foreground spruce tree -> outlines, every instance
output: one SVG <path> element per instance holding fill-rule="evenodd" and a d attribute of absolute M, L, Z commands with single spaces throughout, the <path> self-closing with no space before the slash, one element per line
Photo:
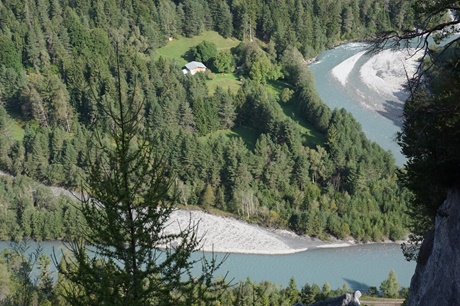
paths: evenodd
<path fill-rule="evenodd" d="M 203 263 L 202 276 L 192 278 L 191 269 L 197 262 L 190 259 L 191 254 L 200 247 L 200 239 L 195 234 L 196 226 L 192 224 L 177 234 L 165 234 L 164 229 L 174 208 L 172 199 L 167 200 L 167 194 L 171 186 L 170 173 L 165 161 L 155 153 L 154 143 L 149 139 L 147 133 L 139 124 L 139 118 L 144 104 L 135 101 L 135 88 L 129 99 L 123 99 L 120 68 L 118 68 L 117 101 L 111 103 L 109 98 L 102 102 L 104 113 L 114 123 L 109 138 L 98 134 L 92 140 L 92 150 L 88 157 L 89 162 L 87 183 L 84 187 L 84 198 L 82 202 L 82 212 L 88 226 L 83 230 L 82 239 L 70 243 L 71 256 L 65 258 L 59 269 L 66 280 L 63 289 L 65 299 L 72 305 L 190 305 L 211 301 L 220 287 L 224 285 L 224 281 L 213 282 L 213 274 L 220 264 L 215 261 L 199 260 Z"/>

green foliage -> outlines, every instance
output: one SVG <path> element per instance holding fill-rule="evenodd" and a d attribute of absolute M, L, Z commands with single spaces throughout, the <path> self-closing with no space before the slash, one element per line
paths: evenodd
<path fill-rule="evenodd" d="M 237 64 L 242 68 L 242 72 L 249 77 L 259 83 L 264 84 L 269 80 L 276 80 L 284 75 L 281 72 L 281 66 L 274 62 L 270 59 L 268 54 L 256 43 L 240 43 L 233 51 L 237 60 Z"/>
<path fill-rule="evenodd" d="M 76 52 L 81 52 L 88 43 L 90 41 L 89 36 L 89 32 L 87 28 L 82 24 L 76 12 L 69 7 L 65 10 L 64 17 L 64 23 L 66 27 L 69 34 L 70 42 L 75 49 Z"/>
<path fill-rule="evenodd" d="M 404 112 L 406 118 L 402 133 L 398 136 L 404 154 L 409 157 L 404 178 L 405 183 L 415 194 L 414 205 L 410 208 L 414 218 L 412 228 L 415 234 L 422 235 L 431 228 L 437 209 L 445 198 L 448 186 L 454 186 L 458 179 L 457 175 L 460 164 L 456 154 L 458 147 L 459 139 L 456 131 L 460 122 L 460 114 L 456 111 L 458 102 L 455 97 L 458 86 L 449 87 L 446 83 L 455 84 L 459 81 L 457 73 L 448 80 L 443 78 L 449 73 L 440 66 L 435 73 L 437 80 L 432 83 L 432 94 L 426 93 L 422 89 L 414 95 L 412 99 L 406 104 Z M 439 86 L 440 83 L 444 83 L 446 87 Z M 436 111 L 440 108 L 447 111 Z"/>
<path fill-rule="evenodd" d="M 205 29 L 209 29 L 206 25 L 206 19 L 209 15 L 206 1 L 199 1 L 185 0 L 182 7 L 179 6 L 179 9 L 183 9 L 184 17 L 182 21 L 183 26 L 182 29 L 185 36 L 190 37 L 198 35 Z"/>
<path fill-rule="evenodd" d="M 195 46 L 190 49 L 190 52 L 195 61 L 203 62 L 204 63 L 208 65 L 209 65 L 216 56 L 217 54 L 217 48 L 215 44 L 211 42 L 204 40 L 202 42 Z"/>
<path fill-rule="evenodd" d="M 49 266 L 51 262 L 50 258 L 43 254 L 40 247 L 34 250 L 30 250 L 27 242 L 21 243 L 11 243 L 11 249 L 2 250 L 0 262 L 0 273 L 2 273 L 2 283 L 0 293 L 0 302 L 4 305 L 52 305 L 55 300 L 53 282 L 52 276 L 49 271 Z M 38 270 L 38 276 L 34 277 L 34 269 Z"/>
<path fill-rule="evenodd" d="M 144 152 L 142 139 L 161 144 L 157 149 L 166 164 L 177 170 L 178 201 L 184 204 L 203 204 L 217 207 L 269 226 L 289 228 L 299 233 L 325 238 L 330 235 L 344 239 L 350 236 L 363 241 L 403 238 L 406 232 L 407 217 L 402 214 L 412 196 L 397 180 L 392 158 L 364 137 L 359 125 L 343 110 L 332 111 L 317 97 L 312 76 L 305 67 L 304 57 L 312 58 L 322 51 L 346 40 L 362 40 L 384 30 L 412 28 L 420 13 L 431 11 L 430 1 L 416 1 L 421 10 L 413 10 L 407 1 L 350 0 L 338 1 L 273 1 L 171 0 L 118 2 L 114 1 L 29 1 L 3 0 L 0 12 L 0 169 L 17 177 L 0 176 L 0 239 L 75 239 L 86 226 L 77 206 L 67 197 L 56 197 L 27 179 L 24 175 L 48 184 L 77 189 L 91 160 L 104 155 L 86 155 L 88 133 L 99 134 L 106 152 L 113 155 L 117 142 L 108 136 L 118 124 L 97 97 L 103 97 L 116 113 L 122 108 L 109 97 L 117 97 L 115 56 L 111 46 L 117 43 L 122 51 L 120 62 L 122 94 L 145 102 L 138 112 L 138 129 L 146 132 L 132 137 L 133 147 L 118 152 Z M 455 90 L 443 92 L 444 83 L 458 89 L 456 70 L 442 69 L 430 80 L 440 80 L 430 90 L 433 96 L 417 93 L 407 105 L 406 115 L 409 119 L 400 140 L 410 159 L 406 179 L 419 185 L 416 200 L 424 205 L 410 207 L 416 220 L 428 227 L 445 191 L 445 185 L 433 184 L 434 176 L 450 178 L 457 172 L 458 117 Z M 298 295 L 292 287 L 281 289 L 270 283 L 256 284 L 249 281 L 224 292 L 221 303 L 277 305 L 288 300 L 293 303 Z M 180 72 L 185 52 L 205 39 L 216 45 L 214 65 L 219 72 L 230 72 L 235 65 L 242 66 L 238 76 L 253 79 L 248 81 L 232 75 L 219 75 L 205 82 L 203 76 L 185 77 Z M 121 268 L 112 261 L 92 260 L 80 252 L 78 259 L 104 279 L 87 278 L 95 291 L 120 285 L 121 291 L 106 291 L 112 298 L 125 289 L 111 273 Z M 300 292 L 301 300 L 308 305 L 326 296 L 317 285 L 305 285 Z M 290 84 L 285 91 L 269 90 L 259 85 L 281 77 Z M 156 275 L 145 286 L 149 291 L 155 283 L 169 297 L 176 298 L 179 288 L 167 290 Z M 24 137 L 11 137 L 12 121 L 19 119 L 14 126 L 24 126 Z M 114 184 L 104 199 L 112 200 L 123 189 Z M 138 168 L 135 177 L 144 179 L 138 186 L 145 195 L 145 173 Z M 107 210 L 113 213 L 113 225 L 124 224 L 117 210 Z M 75 288 L 63 276 L 61 293 Z M 201 289 L 191 285 L 188 296 L 196 299 Z M 230 55 L 227 50 L 239 43 L 232 35 L 244 41 Z M 143 206 L 146 202 L 134 197 L 133 203 Z M 457 61 L 444 61 L 451 67 L 457 67 Z M 415 139 L 427 139 L 419 146 Z M 166 170 L 167 180 L 175 177 Z M 101 162 L 94 167 L 111 166 Z M 123 239 L 115 239 L 118 248 Z M 101 177 L 110 172 L 99 171 Z"/>
<path fill-rule="evenodd" d="M 14 44 L 9 37 L 4 35 L 0 35 L 0 60 L 1 66 L 4 66 L 6 68 L 11 68 L 17 73 L 21 72 L 22 68 L 21 58 L 20 53 L 18 53 Z"/>
<path fill-rule="evenodd" d="M 402 130 L 398 137 L 398 141 L 408 160 L 405 168 L 401 175 L 404 185 L 414 193 L 409 206 L 411 237 L 412 242 L 403 247 L 407 259 L 413 259 L 417 257 L 419 243 L 428 232 L 433 228 L 435 217 L 438 213 L 438 209 L 446 197 L 449 188 L 457 188 L 459 182 L 460 160 L 458 154 L 460 140 L 458 132 L 460 125 L 460 116 L 458 105 L 458 101 L 460 78 L 458 64 L 460 60 L 459 51 L 458 25 L 460 21 L 456 14 L 450 16 L 450 7 L 459 4 L 455 1 L 416 1 L 410 5 L 406 4 L 404 9 L 412 9 L 416 14 L 417 31 L 402 25 L 401 30 L 383 37 L 380 46 L 386 43 L 389 38 L 399 44 L 413 38 L 423 38 L 424 44 L 416 51 L 423 54 L 423 61 L 418 72 L 409 83 L 411 90 L 411 96 L 405 104 L 404 109 L 404 115 L 405 119 Z M 449 43 L 439 44 L 441 40 L 448 38 Z M 431 37 L 436 42 L 432 45 L 428 43 Z"/>
<path fill-rule="evenodd" d="M 0 178 L 0 201 L 3 203 L 6 213 L 2 215 L 2 224 L 0 227 L 0 235 L 1 239 L 6 240 L 14 239 L 19 241 L 23 239 L 48 240 L 52 240 L 66 238 L 76 235 L 78 229 L 81 224 L 77 214 L 75 212 L 74 202 L 70 198 L 63 196 L 58 197 L 53 195 L 48 188 L 42 186 L 23 176 L 13 178 L 3 175 Z M 68 218 L 69 211 L 74 211 L 73 217 Z"/>
<path fill-rule="evenodd" d="M 321 290 L 317 284 L 306 284 L 299 290 L 294 279 L 291 278 L 287 287 L 279 286 L 277 284 L 266 281 L 255 283 L 249 279 L 240 282 L 231 288 L 227 289 L 219 300 L 219 305 L 225 306 L 238 305 L 254 305 L 258 306 L 273 305 L 293 305 L 300 302 L 306 305 L 309 305 L 326 299 L 327 297 Z M 329 294 L 332 296 L 340 296 L 348 292 L 341 289 L 329 290 Z"/>
<path fill-rule="evenodd" d="M 230 73 L 234 71 L 235 69 L 235 63 L 232 54 L 224 51 L 225 52 L 220 52 L 218 53 L 213 61 L 213 65 L 218 73 Z"/>
<path fill-rule="evenodd" d="M 378 293 L 377 287 L 373 286 L 370 286 L 367 292 L 367 296 L 368 295 L 372 297 L 376 297 Z"/>
<path fill-rule="evenodd" d="M 396 298 L 399 297 L 399 292 L 401 288 L 399 284 L 398 283 L 396 275 L 394 271 L 395 270 L 391 270 L 387 279 L 382 282 L 380 286 L 380 290 L 382 291 L 384 297 L 392 298 Z"/>
<path fill-rule="evenodd" d="M 22 108 L 22 112 L 26 119 L 30 119 L 32 118 L 38 121 L 40 125 L 47 127 L 53 125 L 60 126 L 66 129 L 67 132 L 70 132 L 73 114 L 73 110 L 69 103 L 69 96 L 65 86 L 56 74 L 45 76 L 38 74 L 29 74 L 29 81 L 27 86 L 23 91 L 21 97 L 23 101 Z"/>
<path fill-rule="evenodd" d="M 359 240 L 397 239 L 404 236 L 406 217 L 402 215 L 410 195 L 396 180 L 392 158 L 364 138 L 358 124 L 344 111 L 331 111 L 319 98 L 314 88 L 313 78 L 305 67 L 304 56 L 313 57 L 320 51 L 345 39 L 362 39 L 378 30 L 406 24 L 407 7 L 391 1 L 385 4 L 375 0 L 264 2 L 258 0 L 229 2 L 223 0 L 130 2 L 122 6 L 116 1 L 87 1 L 65 4 L 61 1 L 28 1 L 24 4 L 13 0 L 2 1 L 2 42 L 7 41 L 4 53 L 19 58 L 21 66 L 18 71 L 8 66 L 0 66 L 0 102 L 6 111 L 0 112 L 0 165 L 2 170 L 17 176 L 25 175 L 48 184 L 78 189 L 80 180 L 86 180 L 88 134 L 98 132 L 103 139 L 116 125 L 105 111 L 99 97 L 103 97 L 118 110 L 112 97 L 117 96 L 115 57 L 112 46 L 117 43 L 121 51 L 122 94 L 145 102 L 139 113 L 139 126 L 161 145 L 158 149 L 168 163 L 177 170 L 177 181 L 181 188 L 180 203 L 199 204 L 203 200 L 213 206 L 239 214 L 251 221 L 286 228 L 324 238 L 331 235 L 341 238 L 351 236 Z M 50 205 L 41 204 L 48 195 L 34 187 L 35 195 L 25 192 L 23 202 L 13 181 L 6 178 L 1 196 L 7 210 L 1 217 L 0 233 L 4 239 L 30 237 L 37 239 L 66 238 L 76 235 L 82 215 L 65 200 L 50 199 Z M 204 40 L 217 45 L 214 66 L 220 71 L 230 71 L 238 64 L 238 74 L 216 74 L 214 79 L 207 81 L 203 75 L 183 76 L 180 70 L 184 60 L 181 55 Z M 244 41 L 229 52 L 239 42 L 232 35 Z M 280 77 L 285 79 L 276 82 L 270 81 Z"/>
<path fill-rule="evenodd" d="M 190 305 L 196 301 L 214 300 L 216 291 L 226 286 L 225 280 L 213 281 L 213 274 L 220 264 L 213 259 L 210 263 L 202 259 L 202 275 L 197 278 L 191 276 L 191 269 L 197 262 L 190 259 L 191 253 L 197 251 L 200 245 L 200 240 L 196 235 L 196 226 L 191 225 L 177 233 L 165 233 L 170 215 L 174 209 L 175 198 L 168 199 L 168 191 L 172 185 L 171 177 L 166 175 L 170 170 L 155 148 L 156 143 L 139 124 L 141 111 L 144 105 L 135 99 L 136 90 L 126 102 L 122 93 L 121 73 L 118 69 L 118 97 L 114 104 L 108 97 L 103 101 L 105 110 L 114 125 L 108 139 L 99 134 L 95 134 L 89 153 L 88 181 L 84 186 L 84 195 L 81 212 L 88 227 L 77 240 L 73 240 L 70 249 L 73 257 L 66 259 L 66 267 L 59 270 L 74 286 L 65 291 L 65 299 L 72 305 L 144 305 L 148 304 L 171 305 Z M 205 200 L 211 196 L 205 192 Z"/>
<path fill-rule="evenodd" d="M 286 75 L 296 89 L 293 99 L 293 103 L 297 106 L 299 112 L 311 123 L 322 132 L 326 131 L 329 125 L 329 121 L 331 117 L 331 111 L 321 100 L 314 87 L 314 80 L 310 71 L 305 66 L 301 54 L 294 48 L 288 48 L 284 53 L 281 61 Z"/>
<path fill-rule="evenodd" d="M 260 57 L 256 61 L 252 63 L 249 73 L 250 78 L 258 82 L 258 83 L 265 84 L 269 80 L 276 80 L 282 76 L 280 71 L 280 67 L 272 64 L 266 57 Z"/>
<path fill-rule="evenodd" d="M 23 71 L 18 72 L 12 68 L 8 68 L 2 64 L 0 67 L 0 104 L 15 113 L 20 113 L 19 107 L 19 103 L 17 103 L 17 99 L 19 95 L 27 84 L 27 77 Z"/>

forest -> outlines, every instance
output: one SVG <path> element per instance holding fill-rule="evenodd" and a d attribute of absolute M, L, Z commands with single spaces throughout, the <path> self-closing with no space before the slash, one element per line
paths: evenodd
<path fill-rule="evenodd" d="M 409 232 L 420 236 L 432 227 L 433 219 L 448 187 L 458 183 L 458 109 L 455 91 L 445 91 L 458 81 L 456 47 L 433 63 L 427 58 L 424 67 L 436 67 L 425 74 L 431 82 L 428 93 L 424 85 L 415 87 L 405 109 L 406 120 L 398 139 L 409 161 L 405 169 L 398 169 L 391 154 L 366 138 L 359 124 L 345 109 L 330 109 L 319 99 L 308 64 L 319 52 L 345 42 L 369 40 L 383 33 L 406 33 L 399 38 L 408 39 L 422 14 L 432 14 L 434 27 L 449 18 L 432 1 L 360 0 L 83 0 L 3 0 L 0 7 L 0 240 L 63 240 L 72 244 L 73 256 L 56 263 L 60 274 L 55 284 L 48 269 L 51 260 L 38 254 L 24 258 L 24 250 L 3 251 L 0 261 L 0 304 L 8 305 L 127 305 L 211 305 L 291 305 L 299 301 L 310 303 L 349 291 L 346 287 L 336 290 L 315 284 L 298 287 L 292 279 L 287 289 L 268 282 L 256 284 L 248 280 L 231 287 L 224 280 L 211 278 L 220 263 L 203 261 L 203 276 L 191 277 L 189 255 L 198 246 L 192 227 L 175 237 L 159 235 L 166 216 L 175 208 L 190 206 L 218 213 L 223 212 L 267 227 L 287 229 L 321 239 L 352 239 L 362 242 L 405 239 Z M 156 250 L 162 240 L 169 243 L 176 237 L 184 240 L 173 252 L 166 248 L 167 260 L 158 263 Z M 380 288 L 384 295 L 395 297 L 400 293 L 393 270 Z M 181 72 L 186 61 L 203 61 L 209 70 L 192 75 Z M 55 187 L 92 195 L 79 203 Z M 100 257 L 89 257 L 85 246 L 95 246 Z M 29 278 L 34 267 L 39 271 L 36 283 Z M 195 40 L 183 50 L 177 46 Z M 457 1 L 443 1 L 449 6 Z"/>
<path fill-rule="evenodd" d="M 0 98 L 0 169 L 14 177 L 1 176 L 0 201 L 6 213 L 1 215 L 1 239 L 63 239 L 73 234 L 67 216 L 75 214 L 66 199 L 58 198 L 31 184 L 27 178 L 52 186 L 59 186 L 78 191 L 85 175 L 89 153 L 87 138 L 96 130 L 102 133 L 108 132 L 113 124 L 101 109 L 101 100 L 113 97 L 115 92 L 115 58 L 119 57 L 123 78 L 123 91 L 144 100 L 141 123 L 153 135 L 159 152 L 166 157 L 179 194 L 178 204 L 227 211 L 250 221 L 272 227 L 290 228 L 298 233 L 323 238 L 333 236 L 342 239 L 349 237 L 362 241 L 398 240 L 407 234 L 404 211 L 411 194 L 398 182 L 393 157 L 365 137 L 359 124 L 344 110 L 329 110 L 315 92 L 313 78 L 303 60 L 344 41 L 364 39 L 384 30 L 410 25 L 414 17 L 410 7 L 398 1 L 226 1 L 122 1 L 36 1 L 3 1 L 1 5 Z M 222 37 L 234 37 L 241 42 L 229 50 L 218 50 L 213 43 L 204 42 L 191 49 L 192 58 L 206 62 L 213 72 L 192 76 L 181 74 L 181 61 L 158 56 L 156 51 L 173 39 L 196 36 L 207 30 L 217 31 Z M 225 73 L 238 77 L 239 86 L 232 90 L 217 87 L 212 93 L 207 85 L 217 73 Z M 307 123 L 302 125 L 285 113 L 286 108 L 294 111 Z M 44 224 L 40 219 L 51 213 L 55 222 Z"/>

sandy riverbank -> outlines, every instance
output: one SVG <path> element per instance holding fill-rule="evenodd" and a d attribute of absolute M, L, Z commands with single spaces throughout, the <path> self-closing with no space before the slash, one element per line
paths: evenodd
<path fill-rule="evenodd" d="M 386 49 L 372 56 L 361 68 L 360 72 L 363 82 L 370 88 L 371 88 L 380 94 L 386 95 L 402 102 L 403 102 L 409 97 L 409 91 L 403 86 L 408 83 L 408 79 L 413 77 L 417 70 L 419 63 L 420 55 L 415 53 L 415 49 L 408 49 L 398 50 Z"/>
<path fill-rule="evenodd" d="M 176 232 L 181 228 L 186 228 L 191 220 L 191 225 L 199 222 L 198 231 L 198 236 L 203 238 L 202 242 L 203 244 L 202 250 L 209 251 L 231 253 L 260 254 L 290 254 L 322 247 L 341 247 L 354 245 L 352 242 L 339 241 L 335 242 L 326 242 L 308 237 L 301 237 L 289 231 L 268 229 L 229 217 L 216 216 L 202 211 L 190 210 L 179 210 L 172 213 L 170 224 L 167 229 L 167 232 Z"/>

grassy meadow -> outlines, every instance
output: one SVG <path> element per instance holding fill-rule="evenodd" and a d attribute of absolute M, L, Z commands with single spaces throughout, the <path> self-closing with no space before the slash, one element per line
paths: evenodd
<path fill-rule="evenodd" d="M 187 57 L 187 50 L 205 40 L 214 43 L 218 50 L 227 50 L 238 45 L 241 42 L 233 38 L 224 38 L 214 31 L 206 31 L 201 35 L 190 38 L 186 37 L 179 37 L 167 43 L 167 45 L 157 50 L 157 56 L 160 56 L 177 60 L 182 66 L 192 59 Z M 300 116 L 293 105 L 280 102 L 279 100 L 279 104 L 284 114 L 299 125 L 303 134 L 304 142 L 313 148 L 325 141 L 324 135 L 318 132 L 313 126 Z M 221 87 L 234 93 L 236 93 L 240 87 L 241 83 L 235 74 L 220 74 L 216 73 L 213 78 L 206 81 L 210 95 L 214 93 L 217 87 Z M 249 149 L 253 149 L 255 145 L 258 135 L 254 130 L 246 128 L 237 128 L 232 130 L 227 130 L 214 132 L 212 135 L 204 136 L 203 140 L 209 137 L 217 137 L 222 134 L 225 138 L 242 137 Z M 292 88 L 289 84 L 283 81 L 271 81 L 266 85 L 269 91 L 273 96 L 278 97 L 285 88 Z"/>
<path fill-rule="evenodd" d="M 179 37 L 167 43 L 167 45 L 161 48 L 156 51 L 158 57 L 163 56 L 161 57 L 176 59 L 180 64 L 185 65 L 188 61 L 183 57 L 191 47 L 195 46 L 204 40 L 214 43 L 217 47 L 218 50 L 226 50 L 236 46 L 241 42 L 234 38 L 224 38 L 216 32 L 212 31 L 205 31 L 201 35 L 189 38 L 187 37 Z"/>

